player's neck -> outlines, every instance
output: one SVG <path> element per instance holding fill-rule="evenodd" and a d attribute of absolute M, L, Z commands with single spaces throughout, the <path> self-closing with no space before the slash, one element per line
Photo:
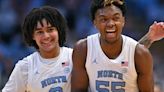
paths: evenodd
<path fill-rule="evenodd" d="M 57 57 L 60 53 L 60 47 L 56 47 L 58 48 L 53 48 L 55 49 L 48 52 L 42 51 L 40 51 L 40 55 L 44 58 L 49 59 L 49 58 L 53 58 Z"/>
<path fill-rule="evenodd" d="M 121 37 L 119 40 L 111 44 L 112 43 L 101 43 L 101 47 L 103 51 L 106 55 L 108 58 L 113 59 L 117 58 L 121 52 L 122 51 L 122 47 L 123 41 Z"/>

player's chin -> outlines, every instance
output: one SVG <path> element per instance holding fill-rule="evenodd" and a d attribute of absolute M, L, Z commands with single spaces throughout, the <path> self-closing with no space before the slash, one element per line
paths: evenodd
<path fill-rule="evenodd" d="M 107 38 L 106 41 L 107 43 L 112 44 L 117 42 L 117 40 L 113 38 L 114 39 L 109 38 L 111 39 Z"/>

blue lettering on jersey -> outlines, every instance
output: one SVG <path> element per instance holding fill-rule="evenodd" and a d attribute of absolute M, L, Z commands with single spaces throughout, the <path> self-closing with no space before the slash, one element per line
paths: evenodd
<path fill-rule="evenodd" d="M 117 78 L 121 80 L 123 80 L 123 74 L 116 71 L 108 70 L 100 70 L 102 71 L 98 71 L 97 74 L 97 78 L 103 78 L 108 77 Z"/>
<path fill-rule="evenodd" d="M 56 76 L 58 77 L 53 77 L 45 79 L 46 80 L 41 81 L 42 88 L 43 88 L 49 85 L 56 83 L 66 83 L 67 81 L 66 76 Z"/>

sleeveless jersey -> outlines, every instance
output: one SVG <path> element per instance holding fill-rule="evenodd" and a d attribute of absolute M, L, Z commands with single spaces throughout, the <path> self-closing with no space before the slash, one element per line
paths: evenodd
<path fill-rule="evenodd" d="M 135 52 L 136 45 L 138 44 L 137 41 L 136 41 L 129 37 L 122 35 L 123 41 L 122 50 L 119 56 L 115 59 L 109 59 L 102 50 L 100 44 L 99 38 L 100 34 L 93 34 L 95 35 L 88 36 L 87 39 L 87 58 L 85 67 L 88 74 L 89 79 L 90 91 L 93 92 L 138 92 L 137 81 L 137 74 L 135 68 L 134 56 Z M 114 47 L 113 49 L 115 49 Z"/>
<path fill-rule="evenodd" d="M 36 52 L 26 58 L 28 61 L 28 72 L 27 89 L 28 89 L 27 92 L 70 92 L 71 88 L 70 82 L 71 80 L 72 62 L 72 49 L 64 47 L 62 47 L 60 52 L 61 52 L 58 57 L 58 58 L 54 60 L 53 58 L 51 59 L 44 59 L 40 56 L 38 52 Z"/>

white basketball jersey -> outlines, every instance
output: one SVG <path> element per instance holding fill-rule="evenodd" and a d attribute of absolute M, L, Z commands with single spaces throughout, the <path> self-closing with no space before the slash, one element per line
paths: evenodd
<path fill-rule="evenodd" d="M 134 40 L 129 37 L 122 35 L 123 41 L 122 50 L 119 56 L 115 59 L 109 59 L 102 50 L 100 44 L 99 38 L 100 34 L 93 34 L 95 35 L 88 36 L 87 39 L 87 53 L 86 68 L 88 75 L 89 79 L 90 91 L 93 92 L 138 92 L 137 81 L 137 74 L 135 69 L 135 65 L 134 58 L 135 50 L 137 43 L 138 42 Z M 115 49 L 117 48 L 112 48 Z"/>
<path fill-rule="evenodd" d="M 62 47 L 61 52 L 58 58 L 59 59 L 44 59 L 40 56 L 38 52 L 33 53 L 33 54 L 28 57 L 27 56 L 28 62 L 28 78 L 27 85 L 28 91 L 26 92 L 69 92 L 71 91 L 71 87 L 70 83 L 71 79 L 72 63 L 72 49 L 64 47 Z"/>

